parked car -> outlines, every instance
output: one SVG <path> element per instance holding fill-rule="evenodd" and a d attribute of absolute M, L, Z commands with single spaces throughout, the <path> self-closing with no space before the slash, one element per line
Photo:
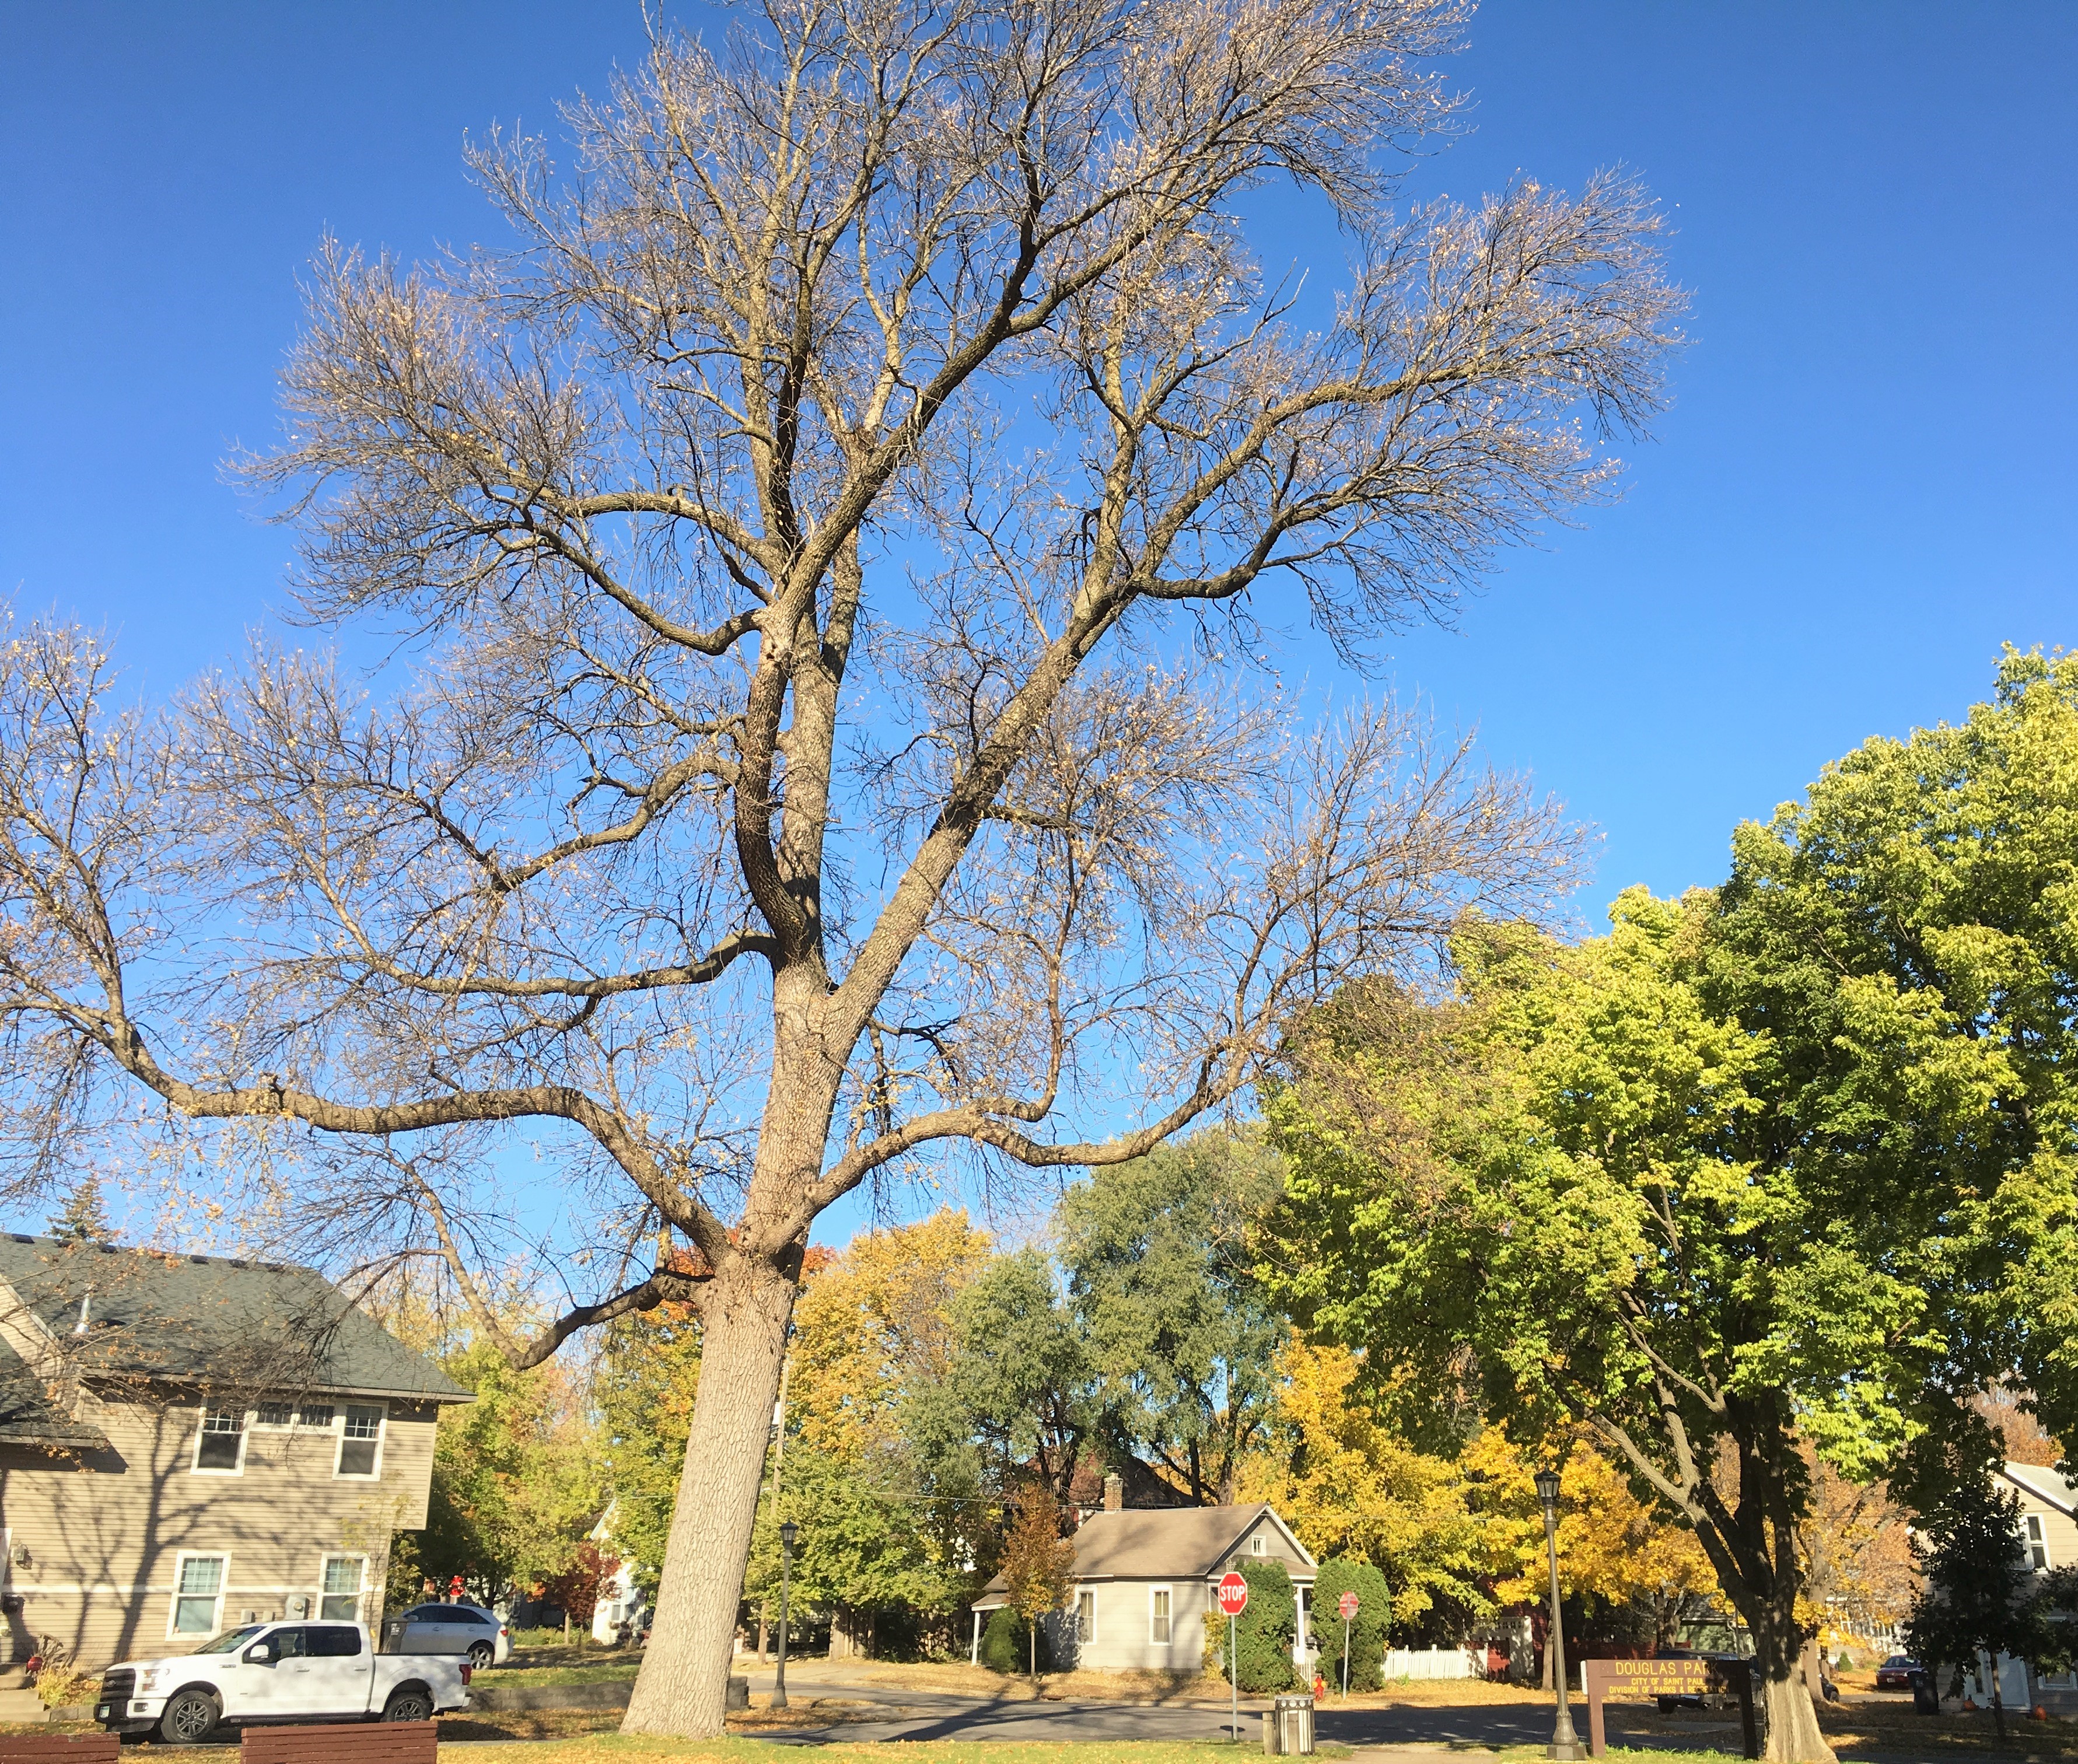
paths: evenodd
<path fill-rule="evenodd" d="M 1656 1699 L 1661 1713 L 1670 1713 L 1679 1708 L 1717 1710 L 1738 1710 L 1742 1701 L 1736 1691 L 1718 1691 L 1689 1695 L 1661 1695 Z M 1734 1652 L 1676 1645 L 1658 1649 L 1654 1658 L 1663 1659 L 1695 1659 L 1718 1664 L 1730 1673 L 1750 1670 L 1752 1662 L 1746 1657 Z"/>
<path fill-rule="evenodd" d="M 1887 1658 L 1878 1668 L 1876 1675 L 1876 1687 L 1879 1690 L 1910 1691 L 1913 1687 L 1913 1674 L 1922 1670 L 1917 1662 L 1901 1653 Z"/>
<path fill-rule="evenodd" d="M 171 1745 L 198 1745 L 223 1726 L 357 1720 L 415 1721 L 469 1706 L 469 1665 L 461 1658 L 375 1653 L 365 1625 L 335 1622 L 257 1624 L 227 1631 L 189 1654 L 123 1662 L 102 1673 L 94 1717 L 106 1729 L 120 1735 L 156 1733 Z"/>
<path fill-rule="evenodd" d="M 426 1603 L 400 1612 L 403 1632 L 394 1645 L 400 1653 L 463 1656 L 478 1670 L 505 1662 L 512 1653 L 509 1626 L 494 1612 L 479 1607 L 449 1603 Z"/>

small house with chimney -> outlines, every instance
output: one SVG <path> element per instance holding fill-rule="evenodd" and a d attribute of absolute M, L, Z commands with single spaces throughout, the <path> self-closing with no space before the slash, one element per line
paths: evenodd
<path fill-rule="evenodd" d="M 1295 1661 L 1304 1666 L 1316 1561 L 1268 1503 L 1217 1507 L 1127 1508 L 1118 1475 L 1106 1477 L 1104 1508 L 1084 1517 L 1075 1533 L 1072 1583 L 1063 1608 L 1045 1620 L 1046 1637 L 1054 1660 L 1064 1667 L 1100 1670 L 1159 1670 L 1196 1673 L 1203 1666 L 1208 1614 L 1217 1612 L 1216 1588 L 1225 1573 L 1246 1562 L 1278 1561 L 1285 1567 L 1295 1587 Z M 1008 1588 L 1000 1574 L 990 1582 L 974 1605 L 973 1656 L 978 1659 L 981 1631 L 988 1613 L 1008 1603 Z"/>

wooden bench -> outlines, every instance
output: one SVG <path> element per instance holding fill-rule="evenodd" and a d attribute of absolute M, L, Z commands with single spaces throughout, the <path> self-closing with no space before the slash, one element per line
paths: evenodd
<path fill-rule="evenodd" d="M 0 1764 L 118 1764 L 120 1742 L 114 1733 L 98 1733 L 88 1735 L 0 1736 Z"/>
<path fill-rule="evenodd" d="M 240 1752 L 241 1764 L 437 1764 L 436 1724 L 428 1722 L 386 1722 L 251 1727 L 244 1731 Z"/>

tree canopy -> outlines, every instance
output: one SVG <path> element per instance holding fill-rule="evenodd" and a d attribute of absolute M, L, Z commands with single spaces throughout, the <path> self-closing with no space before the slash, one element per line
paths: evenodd
<path fill-rule="evenodd" d="M 1923 1476 L 1975 1428 L 1968 1401 L 1988 1380 L 2013 1374 L 2059 1427 L 2075 1398 L 2072 1047 L 2078 969 L 2078 662 L 2008 653 L 1994 698 L 1960 724 L 1871 743 L 1826 769 L 1805 799 L 1738 830 L 1726 885 L 1668 902 L 1631 890 L 1616 902 L 1609 935 L 1568 947 L 1528 928 L 1469 919 L 1457 936 L 1455 995 L 1432 1003 L 1393 985 L 1354 986 L 1304 1027 L 1270 1116 L 1292 1170 L 1278 1227 L 1280 1291 L 1312 1330 L 1362 1347 L 1372 1387 L 1412 1424 L 1435 1432 L 1466 1402 L 1531 1443 L 1584 1423 L 1642 1484 L 1692 1524 L 1727 1595 L 1751 1624 L 1770 1688 L 1771 1757 L 1827 1756 L 1808 1708 L 1788 1695 L 1799 1645 L 1800 1534 L 1812 1497 L 1805 1442 L 1848 1474 Z M 1733 1455 L 1730 1480 L 1714 1475 L 1721 1444 Z"/>

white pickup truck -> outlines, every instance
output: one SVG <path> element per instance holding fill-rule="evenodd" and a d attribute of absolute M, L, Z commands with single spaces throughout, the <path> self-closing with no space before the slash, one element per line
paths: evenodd
<path fill-rule="evenodd" d="M 119 1734 L 156 1733 L 170 1744 L 198 1744 L 219 1728 L 277 1723 L 368 1720 L 424 1720 L 438 1712 L 468 1708 L 471 1667 L 464 1659 L 425 1654 L 375 1653 L 366 1627 L 357 1623 L 292 1621 L 247 1625 L 223 1633 L 192 1653 L 121 1662 L 103 1672 L 94 1717 L 106 1729 Z"/>

